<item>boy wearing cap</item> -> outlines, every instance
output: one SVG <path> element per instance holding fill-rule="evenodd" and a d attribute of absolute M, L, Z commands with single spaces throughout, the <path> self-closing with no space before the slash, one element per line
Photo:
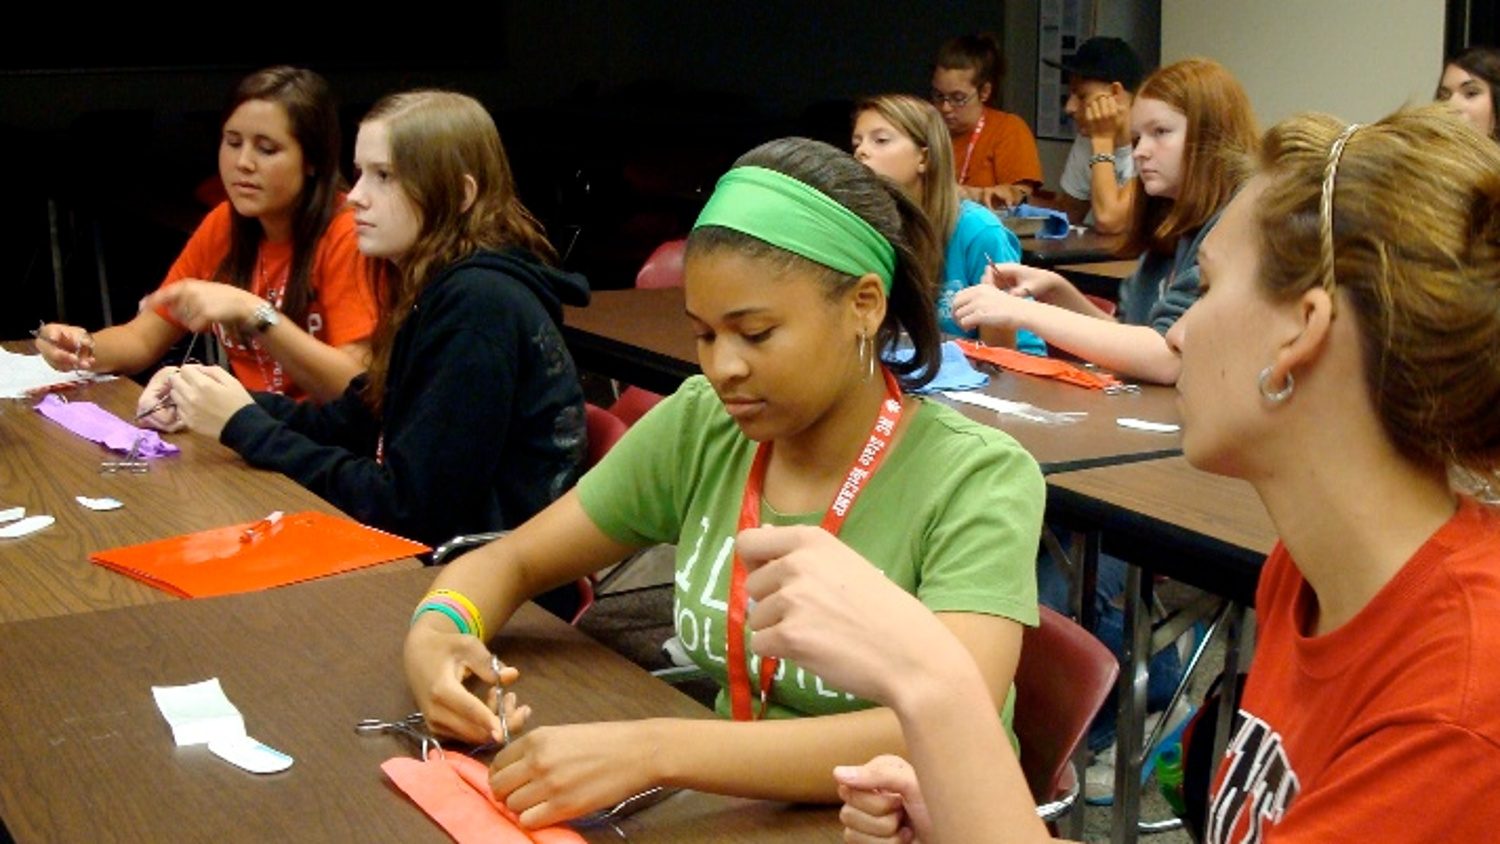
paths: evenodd
<path fill-rule="evenodd" d="M 1060 178 L 1061 191 L 1055 202 L 1074 224 L 1083 223 L 1092 211 L 1092 228 L 1107 235 L 1125 231 L 1134 194 L 1129 115 L 1134 90 L 1142 81 L 1143 71 L 1139 58 L 1122 39 L 1097 36 L 1082 43 L 1074 55 L 1060 62 L 1045 62 L 1064 71 L 1070 90 L 1064 109 L 1079 129 Z"/>

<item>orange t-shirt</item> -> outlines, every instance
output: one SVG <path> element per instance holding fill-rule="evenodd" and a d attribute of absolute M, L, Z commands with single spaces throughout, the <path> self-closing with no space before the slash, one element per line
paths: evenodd
<path fill-rule="evenodd" d="M 352 212 L 344 207 L 334 217 L 317 244 L 311 274 L 312 298 L 302 328 L 319 341 L 334 347 L 367 340 L 372 334 L 379 319 L 373 289 L 367 274 L 365 259 L 358 250 Z M 163 281 L 161 288 L 185 279 L 211 280 L 230 249 L 231 215 L 229 202 L 223 202 L 210 212 L 190 238 Z M 279 363 L 251 336 L 245 345 L 226 333 L 220 325 L 214 331 L 225 349 L 235 375 L 248 389 L 283 393 L 298 400 L 305 395 L 283 371 Z M 261 241 L 251 291 L 280 309 L 292 262 L 292 243 Z M 187 330 L 163 308 L 156 312 L 180 329 Z"/>
<path fill-rule="evenodd" d="M 1043 172 L 1035 139 L 1026 122 L 1016 115 L 984 107 L 981 130 L 970 155 L 970 146 L 974 130 L 953 136 L 954 167 L 959 184 L 977 187 L 987 187 L 1027 182 L 1043 184 Z"/>
<path fill-rule="evenodd" d="M 1500 826 L 1500 803 L 1493 795 L 1500 778 L 1500 675 L 1492 661 L 1500 647 L 1500 510 L 1463 499 L 1455 515 L 1431 536 L 1353 619 L 1319 636 L 1307 631 L 1317 599 L 1283 545 L 1278 544 L 1263 569 L 1258 586 L 1256 647 L 1241 704 L 1242 724 L 1229 743 L 1215 780 L 1204 840 L 1218 844 L 1353 841 L 1410 842 L 1491 840 Z"/>

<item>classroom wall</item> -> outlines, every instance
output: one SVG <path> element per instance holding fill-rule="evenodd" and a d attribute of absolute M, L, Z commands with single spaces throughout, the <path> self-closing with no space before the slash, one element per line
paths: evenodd
<path fill-rule="evenodd" d="M 1407 103 L 1430 101 L 1441 71 L 1445 6 L 1443 0 L 1385 0 L 1379 4 L 1358 0 L 1161 0 L 1161 56 L 1163 64 L 1201 54 L 1220 60 L 1244 85 L 1263 127 L 1303 110 L 1323 110 L 1353 121 L 1372 121 Z"/>

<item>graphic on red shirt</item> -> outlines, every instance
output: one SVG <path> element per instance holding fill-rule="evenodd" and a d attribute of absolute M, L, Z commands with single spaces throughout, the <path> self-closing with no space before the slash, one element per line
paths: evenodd
<path fill-rule="evenodd" d="M 1287 758 L 1281 737 L 1262 720 L 1242 710 L 1239 717 L 1240 728 L 1227 748 L 1213 791 L 1215 795 L 1207 822 L 1206 841 L 1257 844 L 1263 840 L 1262 825 L 1274 825 L 1280 821 L 1300 790 L 1298 778 Z"/>

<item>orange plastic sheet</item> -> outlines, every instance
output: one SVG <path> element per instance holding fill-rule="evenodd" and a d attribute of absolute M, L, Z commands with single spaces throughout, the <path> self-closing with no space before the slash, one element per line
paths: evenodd
<path fill-rule="evenodd" d="M 430 551 L 427 546 L 370 528 L 346 518 L 313 512 L 287 514 L 272 524 L 261 521 L 228 526 L 142 544 L 100 551 L 90 555 L 93 562 L 180 597 L 204 597 L 248 592 L 300 582 L 403 558 Z"/>
<path fill-rule="evenodd" d="M 974 360 L 990 363 L 1010 371 L 1056 380 L 1091 389 L 1099 389 L 1122 384 L 1119 380 L 1109 373 L 1089 371 L 1062 360 L 1031 355 L 1003 347 L 987 346 L 964 339 L 954 340 L 966 356 Z"/>
<path fill-rule="evenodd" d="M 382 769 L 398 788 L 403 792 L 459 844 L 582 844 L 586 840 L 574 830 L 559 826 L 524 831 L 519 825 L 517 815 L 495 797 L 489 786 L 487 765 L 477 759 L 456 753 L 433 755 L 425 761 L 409 757 L 393 757 L 382 764 Z"/>

